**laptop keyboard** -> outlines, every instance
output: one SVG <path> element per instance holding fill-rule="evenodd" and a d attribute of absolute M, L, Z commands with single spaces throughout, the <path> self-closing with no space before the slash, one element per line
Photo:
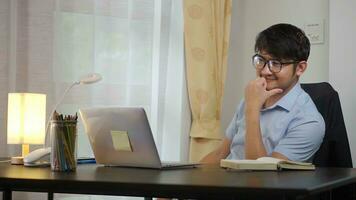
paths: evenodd
<path fill-rule="evenodd" d="M 161 164 L 162 168 L 193 168 L 199 165 L 198 163 L 182 163 L 174 162 L 170 162 L 168 163 L 163 163 Z"/>

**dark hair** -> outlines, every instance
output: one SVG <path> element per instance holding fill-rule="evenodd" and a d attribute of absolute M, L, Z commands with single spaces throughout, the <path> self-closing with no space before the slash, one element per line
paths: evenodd
<path fill-rule="evenodd" d="M 288 59 L 298 61 L 307 60 L 309 56 L 310 50 L 310 43 L 308 39 L 303 31 L 297 27 L 290 24 L 276 24 L 264 30 L 257 35 L 256 39 L 255 48 L 255 53 L 263 51 L 278 59 Z"/>

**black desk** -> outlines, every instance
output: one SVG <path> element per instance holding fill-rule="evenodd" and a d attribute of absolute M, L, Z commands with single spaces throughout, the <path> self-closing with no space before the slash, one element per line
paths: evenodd
<path fill-rule="evenodd" d="M 206 199 L 212 198 L 221 199 L 232 199 L 236 197 L 240 199 L 266 199 L 269 197 L 276 199 L 297 199 L 324 192 L 345 185 L 354 184 L 356 181 L 356 169 L 326 168 L 319 168 L 315 171 L 293 171 L 271 172 L 233 171 L 227 171 L 218 167 L 210 166 L 206 166 L 193 169 L 159 171 L 159 170 L 127 168 L 115 168 L 103 167 L 96 165 L 79 165 L 76 173 L 63 173 L 53 172 L 48 168 L 31 168 L 0 163 L 0 189 L 7 192 L 3 192 L 3 200 L 11 199 L 11 191 L 53 192 L 60 193 L 109 195 L 161 197 L 193 198 Z"/>

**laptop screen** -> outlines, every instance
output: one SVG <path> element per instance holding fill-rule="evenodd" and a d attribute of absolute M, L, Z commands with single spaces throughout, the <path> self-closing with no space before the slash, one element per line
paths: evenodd
<path fill-rule="evenodd" d="M 85 131 L 87 134 L 97 163 L 106 165 L 115 166 L 143 167 L 154 168 L 161 168 L 161 163 L 147 117 L 144 109 L 139 107 L 98 107 L 96 108 L 80 109 L 79 112 L 83 122 Z"/>

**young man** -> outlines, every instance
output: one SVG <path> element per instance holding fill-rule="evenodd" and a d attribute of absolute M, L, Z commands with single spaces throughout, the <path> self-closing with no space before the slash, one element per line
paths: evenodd
<path fill-rule="evenodd" d="M 257 78 L 249 82 L 245 89 L 245 98 L 240 104 L 229 126 L 226 131 L 226 135 L 220 147 L 203 158 L 201 163 L 219 163 L 221 159 L 256 159 L 260 157 L 267 156 L 296 161 L 300 161 L 311 162 L 315 153 L 319 148 L 324 136 L 325 126 L 324 121 L 309 95 L 301 89 L 299 81 L 300 76 L 306 71 L 310 48 L 310 42 L 301 29 L 289 24 L 276 24 L 259 33 L 256 39 L 255 48 L 255 54 L 252 58 L 252 63 L 256 70 Z"/>

